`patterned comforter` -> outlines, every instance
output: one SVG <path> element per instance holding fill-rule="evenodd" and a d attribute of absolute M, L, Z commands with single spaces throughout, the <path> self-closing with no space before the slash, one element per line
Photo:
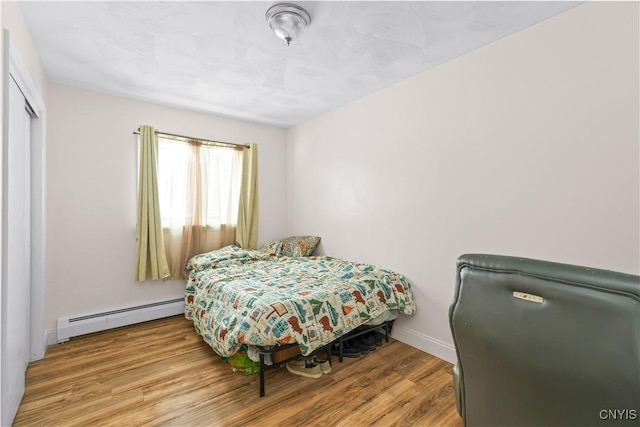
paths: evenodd
<path fill-rule="evenodd" d="M 228 246 L 221 249 L 193 257 L 186 266 L 189 274 L 185 295 L 185 317 L 193 321 L 195 329 L 220 356 L 230 356 L 236 353 L 244 343 L 249 346 L 269 346 L 298 343 L 303 355 L 308 354 L 389 310 L 394 310 L 406 314 L 414 314 L 415 307 L 409 283 L 402 275 L 370 265 L 351 262 L 325 256 L 299 257 L 276 256 L 271 253 Z"/>

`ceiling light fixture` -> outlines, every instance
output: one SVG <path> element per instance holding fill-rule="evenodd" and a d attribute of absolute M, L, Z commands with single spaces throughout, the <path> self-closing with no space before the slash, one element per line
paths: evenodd
<path fill-rule="evenodd" d="M 306 31 L 311 22 L 311 18 L 308 12 L 302 8 L 294 4 L 286 3 L 280 3 L 274 5 L 267 10 L 265 17 L 270 27 L 277 37 L 287 42 L 287 45 L 301 34 Z"/>

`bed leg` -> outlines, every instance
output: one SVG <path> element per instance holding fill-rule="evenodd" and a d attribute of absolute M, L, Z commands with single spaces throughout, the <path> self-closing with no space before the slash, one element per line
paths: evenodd
<path fill-rule="evenodd" d="M 343 362 L 343 337 L 341 336 L 338 341 L 338 359 L 340 363 Z"/>
<path fill-rule="evenodd" d="M 264 356 L 261 352 L 259 355 L 259 365 L 260 387 L 260 397 L 264 397 L 265 395 L 265 369 Z"/>

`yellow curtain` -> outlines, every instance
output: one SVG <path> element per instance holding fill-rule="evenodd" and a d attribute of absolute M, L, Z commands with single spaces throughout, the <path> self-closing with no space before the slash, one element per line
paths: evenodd
<path fill-rule="evenodd" d="M 165 279 L 169 277 L 169 271 L 164 246 L 159 204 L 157 169 L 158 144 L 155 130 L 152 126 L 142 125 L 140 129 L 140 168 L 138 202 L 138 216 L 136 230 L 136 236 L 137 246 L 135 280 L 137 281 Z"/>
<path fill-rule="evenodd" d="M 242 248 L 257 249 L 258 219 L 258 187 L 257 176 L 258 172 L 257 163 L 257 144 L 251 143 L 248 148 L 244 148 L 243 159 L 243 169 L 240 194 L 240 199 L 237 224 L 236 233 L 236 244 Z"/>

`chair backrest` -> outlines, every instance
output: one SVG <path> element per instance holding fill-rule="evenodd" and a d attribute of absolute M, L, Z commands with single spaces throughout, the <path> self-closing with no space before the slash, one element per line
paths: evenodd
<path fill-rule="evenodd" d="M 468 254 L 458 258 L 457 282 L 454 300 L 450 310 L 450 324 L 458 358 L 456 385 L 459 396 L 459 409 L 466 426 L 543 426 L 640 425 L 640 276 L 544 261 L 494 255 Z"/>

